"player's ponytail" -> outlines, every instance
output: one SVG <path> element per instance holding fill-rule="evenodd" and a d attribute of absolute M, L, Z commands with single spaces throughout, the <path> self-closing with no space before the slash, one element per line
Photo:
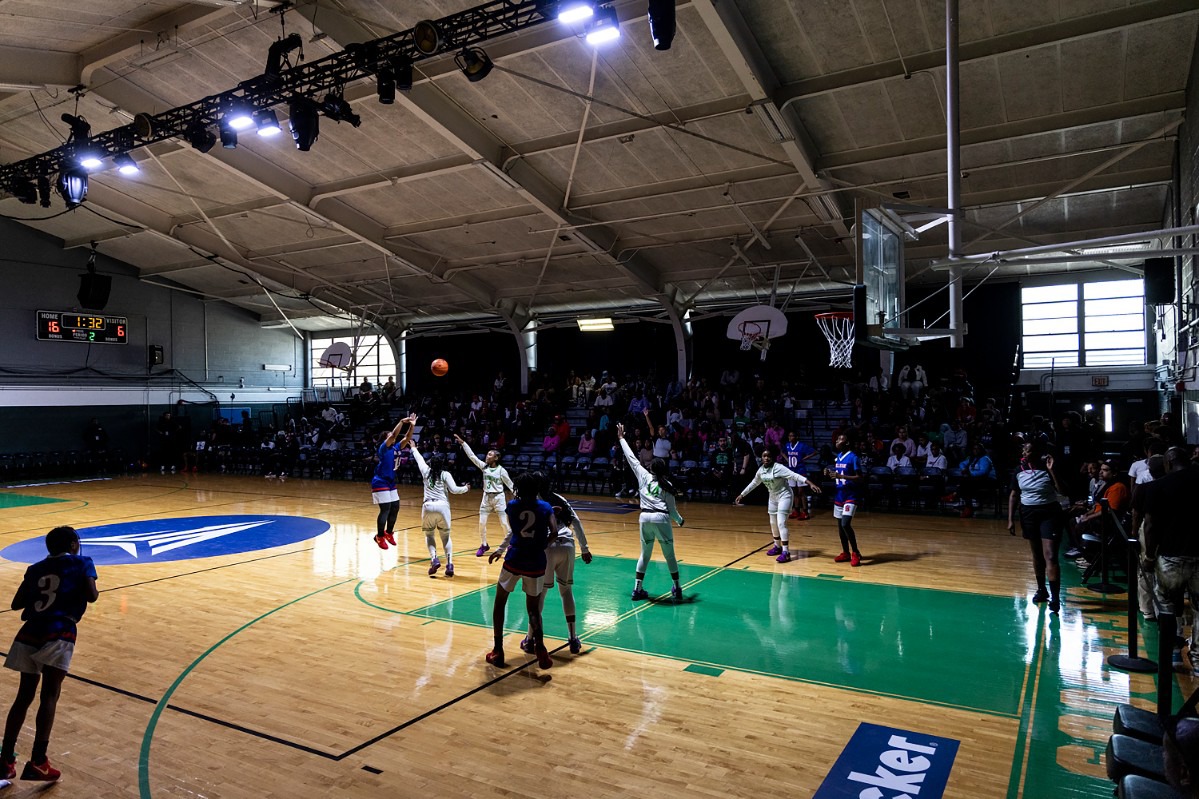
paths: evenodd
<path fill-rule="evenodd" d="M 666 461 L 661 458 L 654 458 L 651 463 L 650 467 L 650 471 L 659 485 L 673 496 L 677 497 L 679 493 L 679 489 L 673 484 Z"/>

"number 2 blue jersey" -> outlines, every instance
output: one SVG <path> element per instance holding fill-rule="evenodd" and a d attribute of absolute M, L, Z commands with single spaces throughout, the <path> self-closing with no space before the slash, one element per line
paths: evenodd
<path fill-rule="evenodd" d="M 505 555 L 505 568 L 515 574 L 534 577 L 544 575 L 547 563 L 545 551 L 549 541 L 550 531 L 550 519 L 554 511 L 547 502 L 540 500 L 530 503 L 517 498 L 507 504 L 506 511 L 512 533 L 509 547 Z"/>
<path fill-rule="evenodd" d="M 95 579 L 96 571 L 91 558 L 72 554 L 51 556 L 28 567 L 21 587 L 26 603 L 21 616 L 25 622 L 15 639 L 31 646 L 39 647 L 48 641 L 57 640 L 76 641 L 76 625 L 86 611 L 90 586 L 88 578 Z"/>

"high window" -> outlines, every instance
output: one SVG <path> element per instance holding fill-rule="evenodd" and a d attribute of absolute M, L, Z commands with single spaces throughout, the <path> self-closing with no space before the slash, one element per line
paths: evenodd
<path fill-rule="evenodd" d="M 1133 365 L 1143 365 L 1146 361 L 1146 345 L 1144 288 L 1142 279 L 1120 280 L 1022 288 L 1022 322 L 1023 364 L 1025 368 Z"/>
<path fill-rule="evenodd" d="M 357 385 L 368 379 L 373 385 L 378 386 L 397 376 L 395 357 L 389 341 L 384 337 L 375 334 L 357 337 L 349 336 L 330 338 L 311 338 L 310 345 L 311 384 L 315 387 Z M 319 366 L 319 360 L 323 352 L 335 342 L 342 342 L 348 345 L 355 358 L 355 369 L 351 375 L 339 369 L 327 368 Z"/>

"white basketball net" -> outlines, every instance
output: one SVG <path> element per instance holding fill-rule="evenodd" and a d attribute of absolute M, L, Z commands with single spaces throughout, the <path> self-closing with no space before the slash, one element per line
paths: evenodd
<path fill-rule="evenodd" d="M 834 316 L 818 316 L 816 321 L 828 341 L 830 349 L 830 366 L 838 368 L 852 368 L 852 352 L 854 341 L 854 319 L 850 316 L 832 315 Z"/>
<path fill-rule="evenodd" d="M 757 347 L 761 352 L 761 360 L 765 362 L 767 352 L 770 345 L 769 339 L 762 335 L 760 325 L 752 322 L 741 323 L 741 338 L 740 351 L 749 351 Z"/>

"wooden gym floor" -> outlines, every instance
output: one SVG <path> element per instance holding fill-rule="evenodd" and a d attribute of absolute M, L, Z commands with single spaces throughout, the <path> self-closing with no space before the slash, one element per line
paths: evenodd
<path fill-rule="evenodd" d="M 1104 598 L 1078 586 L 1077 568 L 1063 566 L 1069 589 L 1060 619 L 1027 601 L 1033 587 L 1027 547 L 994 519 L 862 512 L 855 524 L 865 561 L 859 569 L 832 562 L 840 547 L 829 511 L 791 525 L 796 562 L 779 565 L 763 554 L 770 541 L 765 508 L 684 503 L 687 526 L 676 531 L 686 602 L 632 602 L 629 597 L 638 549 L 637 508 L 609 498 L 580 498 L 579 508 L 596 560 L 574 574 L 584 654 L 570 656 L 556 589 L 545 604 L 555 666 L 544 672 L 517 650 L 524 602 L 509 602 L 508 668 L 485 665 L 496 566 L 476 557 L 479 492 L 453 498 L 456 577 L 429 576 L 416 487 L 402 486 L 397 548 L 382 552 L 373 543 L 375 511 L 365 484 L 205 475 L 142 476 L 0 489 L 0 548 L 40 537 L 54 525 L 115 528 L 84 534 L 84 552 L 97 558 L 102 594 L 85 618 L 49 753 L 64 775 L 54 794 L 85 797 L 253 797 L 504 796 L 531 797 L 812 796 L 861 721 L 961 741 L 945 796 L 978 799 L 1111 796 L 1101 762 L 1115 704 L 1128 701 L 1152 708 L 1155 679 L 1107 669 L 1105 657 L 1124 648 L 1124 595 Z M 328 531 L 276 547 L 267 539 L 234 554 L 155 539 L 157 562 L 147 562 L 149 533 L 133 543 L 87 544 L 87 537 L 162 527 L 195 530 L 205 523 L 156 521 L 211 516 L 308 517 Z M 0 591 L 11 597 L 26 566 L 6 550 L 0 564 Z M 669 580 L 659 552 L 646 580 L 652 595 L 668 592 Z M 18 613 L 0 613 L 0 646 L 5 649 L 19 625 Z M 0 705 L 12 700 L 17 675 L 0 672 Z M 18 781 L 5 795 L 32 796 L 43 787 Z M 32 712 L 17 750 L 27 756 L 32 734 Z M 498 522 L 491 520 L 491 544 L 500 541 Z M 109 555 L 135 562 L 104 566 Z"/>

